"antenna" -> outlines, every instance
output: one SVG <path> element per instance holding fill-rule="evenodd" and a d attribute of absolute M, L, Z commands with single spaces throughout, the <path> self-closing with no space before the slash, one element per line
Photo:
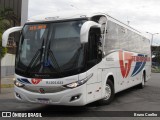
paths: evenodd
<path fill-rule="evenodd" d="M 128 15 L 127 18 L 127 23 L 129 27 L 130 22 L 128 18 Z"/>
<path fill-rule="evenodd" d="M 130 21 L 128 20 L 127 22 L 129 26 L 130 22 Z"/>

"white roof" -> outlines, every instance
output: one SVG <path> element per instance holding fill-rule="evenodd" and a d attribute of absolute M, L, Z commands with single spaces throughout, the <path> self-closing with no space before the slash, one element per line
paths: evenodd
<path fill-rule="evenodd" d="M 122 22 L 110 16 L 104 12 L 95 12 L 87 10 L 73 10 L 71 11 L 59 11 L 51 13 L 39 15 L 32 17 L 28 19 L 27 23 L 34 22 L 39 22 L 50 21 L 65 20 L 69 19 L 84 18 L 88 18 L 98 15 L 103 15 L 107 17 L 107 19 L 108 19 L 115 22 L 116 23 L 117 23 L 122 26 L 124 26 L 129 29 L 134 31 L 139 34 L 140 34 L 142 33 L 138 31 L 130 26 L 129 26 Z"/>
<path fill-rule="evenodd" d="M 59 12 L 59 11 L 52 13 L 44 14 L 36 16 L 29 18 L 27 22 L 33 22 L 48 21 L 54 21 L 58 20 L 71 19 L 82 18 L 86 18 L 91 17 L 95 15 L 105 15 L 105 13 L 98 12 L 94 13 L 96 12 L 84 11 L 80 11 L 74 10 L 72 11 L 67 11 Z"/>

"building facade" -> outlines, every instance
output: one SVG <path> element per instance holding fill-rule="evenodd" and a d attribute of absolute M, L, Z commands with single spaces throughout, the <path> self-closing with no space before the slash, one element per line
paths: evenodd
<path fill-rule="evenodd" d="M 12 26 L 12 27 L 17 26 L 23 25 L 27 20 L 28 18 L 28 2 L 30 1 L 26 0 L 0 0 L 0 7 L 1 9 L 8 8 L 13 10 L 15 15 L 16 15 L 18 22 L 19 23 L 14 22 Z M 15 56 L 14 54 L 9 54 L 7 53 L 3 59 L 2 57 L 1 64 L 1 77 L 5 77 L 5 76 L 14 74 Z M 14 40 L 19 38 L 19 35 L 15 34 L 13 35 L 9 38 L 8 47 L 8 51 L 12 52 L 13 51 L 15 50 L 15 46 L 14 48 L 15 43 Z"/>

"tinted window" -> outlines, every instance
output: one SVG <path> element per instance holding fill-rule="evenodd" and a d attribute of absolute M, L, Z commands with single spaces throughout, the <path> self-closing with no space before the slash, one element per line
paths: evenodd
<path fill-rule="evenodd" d="M 105 40 L 105 44 L 104 48 L 106 53 L 107 53 L 112 50 L 117 49 L 119 49 L 119 44 L 118 33 L 117 24 L 114 23 L 110 21 L 108 21 L 107 26 L 107 31 Z"/>

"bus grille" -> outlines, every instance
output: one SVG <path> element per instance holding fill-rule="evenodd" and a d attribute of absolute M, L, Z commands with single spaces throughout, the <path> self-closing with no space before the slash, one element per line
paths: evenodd
<path fill-rule="evenodd" d="M 24 89 L 31 92 L 37 93 L 41 93 L 40 90 L 41 89 L 45 90 L 44 91 L 44 93 L 54 93 L 66 90 L 67 88 L 62 87 L 64 86 L 42 86 L 44 87 L 40 86 L 24 86 L 23 89 Z"/>

